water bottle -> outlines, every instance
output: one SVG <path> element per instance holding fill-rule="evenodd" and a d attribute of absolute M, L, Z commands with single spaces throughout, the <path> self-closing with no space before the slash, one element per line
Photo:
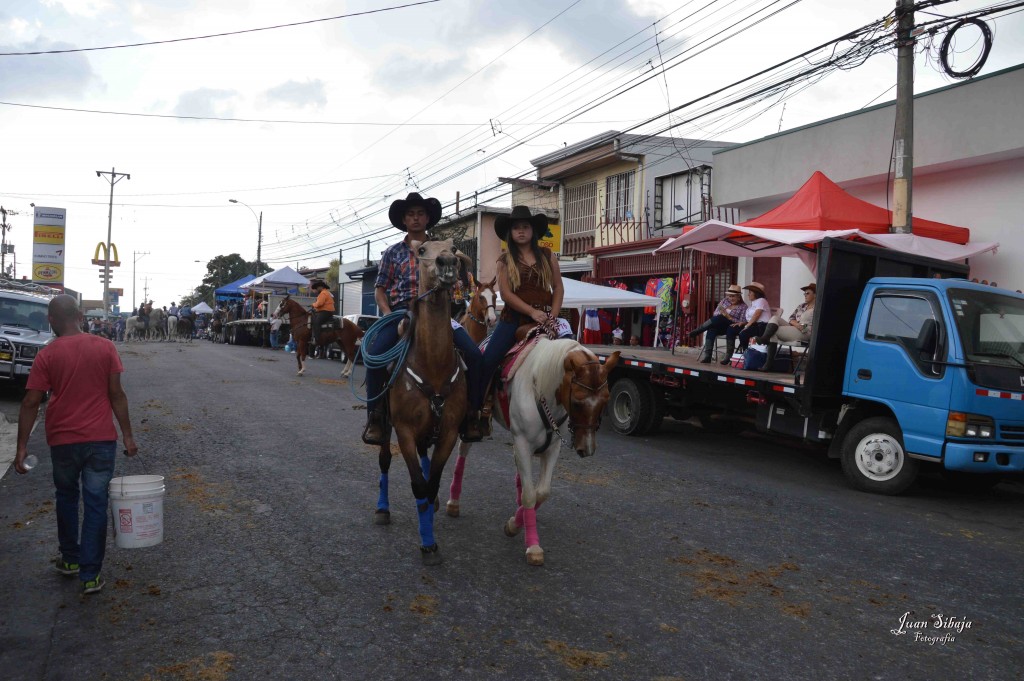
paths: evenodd
<path fill-rule="evenodd" d="M 33 454 L 29 454 L 24 460 L 22 464 L 23 468 L 27 471 L 31 470 L 38 465 L 38 457 Z"/>

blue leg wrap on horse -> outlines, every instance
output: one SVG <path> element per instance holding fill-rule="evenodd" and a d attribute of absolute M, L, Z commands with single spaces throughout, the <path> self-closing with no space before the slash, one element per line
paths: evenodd
<path fill-rule="evenodd" d="M 430 459 L 428 456 L 420 457 L 420 463 L 423 476 L 425 480 L 429 480 L 430 476 Z"/>
<path fill-rule="evenodd" d="M 389 510 L 388 479 L 388 474 L 381 474 L 379 482 L 379 495 L 377 505 L 377 509 L 383 511 Z"/>
<path fill-rule="evenodd" d="M 416 501 L 419 520 L 419 530 L 421 538 L 421 545 L 424 547 L 430 547 L 435 545 L 433 529 L 434 513 L 433 505 L 426 499 L 417 499 Z"/>

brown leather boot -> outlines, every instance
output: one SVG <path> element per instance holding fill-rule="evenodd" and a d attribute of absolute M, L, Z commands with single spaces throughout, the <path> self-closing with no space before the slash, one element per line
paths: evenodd
<path fill-rule="evenodd" d="M 466 413 L 465 418 L 463 422 L 463 426 L 460 430 L 460 435 L 463 442 L 480 442 L 483 438 L 480 420 L 480 412 L 475 410 L 471 410 Z"/>
<path fill-rule="evenodd" d="M 368 409 L 368 416 L 366 426 L 362 435 L 362 439 L 366 444 L 380 446 L 385 444 L 385 437 L 387 436 L 385 431 L 384 416 L 382 405 L 378 404 L 374 409 Z"/>

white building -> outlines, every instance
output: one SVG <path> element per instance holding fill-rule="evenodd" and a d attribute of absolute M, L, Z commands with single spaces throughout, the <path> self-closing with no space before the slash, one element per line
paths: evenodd
<path fill-rule="evenodd" d="M 914 162 L 912 215 L 971 229 L 971 241 L 999 241 L 999 253 L 979 256 L 971 262 L 971 275 L 1012 290 L 1024 288 L 1024 126 L 1024 66 L 1018 66 L 915 96 Z M 757 216 L 785 201 L 818 169 L 852 195 L 880 206 L 887 206 L 888 168 L 893 142 L 895 103 L 890 102 L 725 149 L 714 153 L 715 180 L 714 197 L 717 206 L 739 209 L 743 221 Z M 799 300 L 799 288 L 811 280 L 809 271 L 794 258 L 786 258 L 777 272 L 769 271 L 780 264 L 742 259 L 738 275 L 742 283 L 757 278 L 777 282 L 781 306 L 791 311 Z"/>

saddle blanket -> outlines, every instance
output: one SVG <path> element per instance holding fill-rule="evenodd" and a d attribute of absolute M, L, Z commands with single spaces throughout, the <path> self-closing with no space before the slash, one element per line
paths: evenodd
<path fill-rule="evenodd" d="M 502 412 L 506 424 L 509 424 L 510 412 L 509 393 L 507 388 L 516 372 L 540 339 L 545 336 L 540 327 L 536 327 L 525 338 L 510 349 L 503 360 L 499 368 L 500 379 L 495 390 L 495 398 Z"/>

